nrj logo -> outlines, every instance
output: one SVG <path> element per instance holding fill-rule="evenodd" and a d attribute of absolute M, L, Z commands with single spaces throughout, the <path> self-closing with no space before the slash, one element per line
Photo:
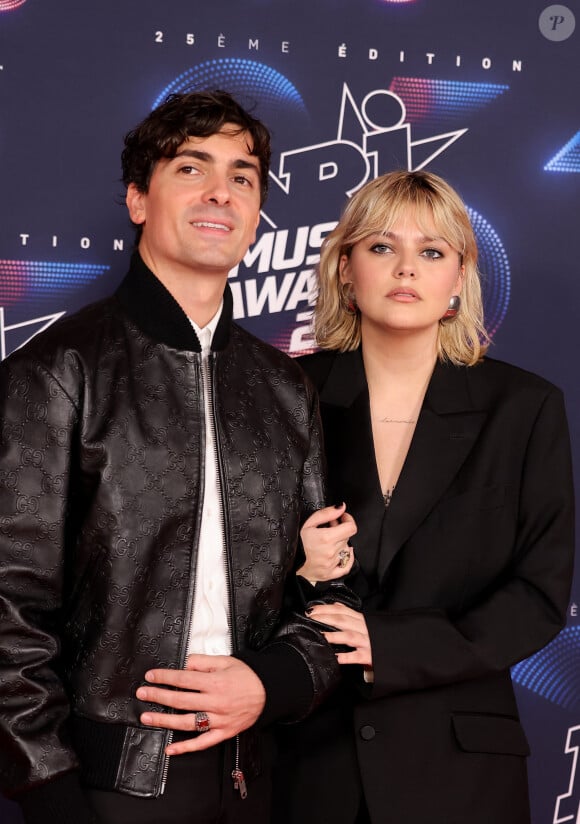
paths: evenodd
<path fill-rule="evenodd" d="M 0 13 L 12 11 L 22 5 L 27 1 L 25 0 L 0 0 Z"/>
<path fill-rule="evenodd" d="M 319 213 L 334 214 L 346 197 L 351 195 L 366 182 L 396 167 L 417 170 L 422 169 L 467 132 L 466 127 L 420 139 L 413 139 L 411 123 L 407 119 L 406 106 L 401 97 L 392 91 L 382 88 L 374 89 L 357 102 L 348 85 L 344 83 L 339 110 L 336 138 L 320 143 L 306 146 L 281 153 L 277 174 L 270 173 L 275 185 L 267 203 L 265 219 L 275 228 L 279 224 L 276 213 L 278 206 L 285 218 L 288 207 L 282 194 L 291 195 L 294 203 L 301 192 L 307 195 L 299 211 L 302 216 L 308 203 Z M 316 190 L 316 198 L 311 197 Z"/>
<path fill-rule="evenodd" d="M 572 758 L 570 769 L 570 777 L 567 791 L 557 797 L 554 813 L 553 824 L 580 824 L 580 788 L 579 784 L 580 776 L 577 771 L 578 761 L 578 755 L 580 747 L 580 725 L 569 728 L 566 742 L 565 753 L 570 754 Z"/>

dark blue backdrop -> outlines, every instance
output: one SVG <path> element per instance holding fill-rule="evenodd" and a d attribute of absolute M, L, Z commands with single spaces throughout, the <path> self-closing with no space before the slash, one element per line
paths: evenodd
<path fill-rule="evenodd" d="M 566 391 L 577 466 L 580 455 L 580 396 L 576 350 L 580 289 L 577 247 L 580 169 L 580 116 L 576 83 L 580 67 L 580 4 L 572 1 L 564 6 L 526 0 L 467 3 L 463 0 L 253 0 L 197 4 L 187 0 L 81 3 L 76 0 L 0 0 L 0 156 L 2 215 L 0 242 L 0 358 L 59 316 L 111 291 L 123 275 L 132 243 L 132 231 L 122 204 L 119 161 L 123 134 L 169 92 L 194 87 L 219 87 L 232 91 L 270 125 L 274 136 L 273 181 L 256 244 L 231 277 L 239 322 L 294 355 L 311 347 L 309 290 L 321 240 L 335 222 L 347 194 L 372 177 L 396 167 L 429 168 L 455 184 L 470 207 L 481 250 L 487 315 L 494 342 L 492 354 L 545 375 Z M 574 776 L 580 737 L 580 632 L 575 584 L 567 629 L 545 650 L 514 668 L 519 702 L 533 750 L 530 769 L 534 824 L 578 822 L 580 795 Z M 14 806 L 0 799 L 0 822 L 14 824 L 19 820 Z"/>

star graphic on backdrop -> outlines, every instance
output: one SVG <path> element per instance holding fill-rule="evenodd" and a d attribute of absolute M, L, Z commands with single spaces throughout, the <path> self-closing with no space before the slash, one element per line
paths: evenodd
<path fill-rule="evenodd" d="M 65 311 L 55 313 L 33 318 L 10 325 L 6 324 L 4 307 L 0 307 L 0 360 L 2 360 L 9 354 L 24 345 L 35 336 L 49 327 L 65 314 Z"/>

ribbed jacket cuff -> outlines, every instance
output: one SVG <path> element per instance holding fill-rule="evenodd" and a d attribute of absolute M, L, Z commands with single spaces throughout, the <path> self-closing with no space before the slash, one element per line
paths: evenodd
<path fill-rule="evenodd" d="M 236 656 L 247 664 L 258 675 L 264 686 L 266 693 L 266 704 L 257 724 L 263 726 L 280 720 L 289 721 L 301 718 L 307 713 L 313 702 L 313 682 L 307 664 L 298 651 L 287 643 L 279 642 L 259 651 L 246 650 Z"/>
<path fill-rule="evenodd" d="M 61 775 L 46 783 L 33 788 L 14 799 L 20 804 L 26 824 L 97 824 L 98 820 L 95 814 L 89 805 L 80 785 L 77 771 Z"/>

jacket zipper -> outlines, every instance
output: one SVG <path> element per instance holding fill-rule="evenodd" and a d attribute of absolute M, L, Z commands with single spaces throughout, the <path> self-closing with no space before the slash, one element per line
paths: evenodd
<path fill-rule="evenodd" d="M 232 652 L 236 652 L 238 648 L 234 630 L 235 624 L 235 604 L 233 594 L 233 579 L 231 567 L 231 559 L 227 549 L 228 543 L 227 525 L 225 516 L 226 506 L 223 464 L 219 447 L 217 419 L 214 401 L 215 394 L 216 364 L 216 356 L 210 352 L 208 359 L 208 365 L 209 369 L 208 382 L 210 417 L 215 450 L 214 454 L 217 465 L 221 503 L 221 511 L 220 511 L 224 541 L 224 566 L 226 573 L 229 603 L 228 620 L 228 626 L 232 648 Z M 245 799 L 247 795 L 247 789 L 244 774 L 240 767 L 240 738 L 238 733 L 235 737 L 235 745 L 234 768 L 231 773 L 235 790 L 239 791 L 241 799 Z"/>
<path fill-rule="evenodd" d="M 244 774 L 240 767 L 240 748 L 239 735 L 236 735 L 235 740 L 235 759 L 234 768 L 232 772 L 232 778 L 234 782 L 234 789 L 239 791 L 241 799 L 244 800 L 247 796 L 247 788 Z"/>
<path fill-rule="evenodd" d="M 170 762 L 170 756 L 164 753 L 163 757 L 162 776 L 161 778 L 160 795 L 164 794 L 167 782 L 169 766 Z M 166 739 L 165 747 L 172 743 L 173 739 L 173 730 L 170 730 L 168 735 Z"/>
<path fill-rule="evenodd" d="M 232 651 L 237 651 L 237 641 L 233 628 L 235 624 L 235 605 L 233 594 L 231 560 L 227 551 L 228 541 L 225 513 L 224 474 L 218 440 L 218 431 L 214 401 L 215 393 L 215 355 L 210 352 L 206 366 L 202 357 L 200 361 L 203 393 L 201 398 L 205 398 L 206 389 L 208 394 L 209 417 L 212 430 L 214 446 L 214 458 L 216 462 L 220 489 L 221 507 L 220 515 L 224 540 L 224 550 L 223 557 L 226 574 L 229 603 L 229 609 L 227 619 Z M 239 791 L 241 799 L 245 799 L 247 795 L 247 788 L 244 774 L 240 766 L 240 738 L 238 733 L 235 737 L 234 769 L 231 774 L 235 790 Z M 163 796 L 166 787 L 170 760 L 170 756 L 164 754 L 160 793 Z M 188 638 L 194 599 L 195 580 L 192 589 L 188 614 Z M 169 731 L 165 746 L 172 742 L 174 735 L 173 731 Z M 185 661 L 184 657 L 181 662 L 182 667 Z M 205 421 L 205 405 L 203 415 Z M 205 456 L 205 441 L 203 447 Z M 205 480 L 202 476 L 202 486 Z M 187 651 L 187 642 L 184 648 Z"/>
<path fill-rule="evenodd" d="M 193 580 L 190 590 L 186 620 L 187 631 L 185 641 L 179 663 L 180 668 L 184 667 L 187 657 L 187 652 L 189 640 L 194 601 L 195 589 L 195 571 L 192 576 Z M 204 365 L 203 356 L 200 356 L 199 366 L 199 370 L 201 390 L 201 412 L 202 420 L 205 421 L 205 411 L 206 371 Z M 162 761 L 160 789 L 160 795 L 164 794 L 166 787 L 171 756 L 164 753 Z M 200 460 L 200 465 L 201 481 L 200 488 L 205 488 L 205 469 L 204 471 L 206 440 L 204 436 L 202 446 L 202 450 Z M 174 738 L 174 730 L 169 730 L 166 736 L 164 745 L 164 749 L 172 743 Z M 197 542 L 197 547 L 194 558 L 192 560 L 192 569 L 197 560 L 197 551 L 199 547 Z"/>
<path fill-rule="evenodd" d="M 233 594 L 231 563 L 227 549 L 228 543 L 227 525 L 225 515 L 226 507 L 224 479 L 224 474 L 219 445 L 217 419 L 214 403 L 215 391 L 215 372 L 216 358 L 215 354 L 210 352 L 207 366 L 209 370 L 207 384 L 211 425 L 214 445 L 214 457 L 216 465 L 220 497 L 220 515 L 224 545 L 222 558 L 226 576 L 229 606 L 227 622 L 230 639 L 233 652 L 237 651 L 237 644 L 233 629 L 235 622 L 235 608 Z"/>

